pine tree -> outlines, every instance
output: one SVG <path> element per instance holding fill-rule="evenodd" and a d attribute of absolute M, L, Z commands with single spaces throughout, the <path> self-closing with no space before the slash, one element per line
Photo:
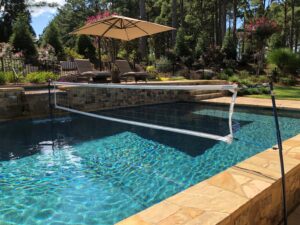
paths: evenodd
<path fill-rule="evenodd" d="M 30 24 L 31 20 L 30 13 L 28 9 L 28 5 L 26 4 L 26 0 L 7 0 L 5 1 L 1 1 L 1 6 L 3 10 L 0 14 L 0 42 L 8 42 L 11 35 L 12 35 L 13 31 L 13 24 L 16 22 L 18 15 L 22 14 L 32 35 L 35 35 L 34 31 Z"/>
<path fill-rule="evenodd" d="M 188 56 L 190 52 L 189 51 L 189 46 L 186 45 L 185 38 L 185 33 L 183 29 L 184 28 L 179 28 L 177 32 L 175 48 L 175 52 L 178 57 L 183 56 Z"/>
<path fill-rule="evenodd" d="M 25 58 L 26 62 L 34 62 L 37 58 L 38 55 L 36 47 L 34 43 L 34 40 L 29 27 L 26 19 L 26 15 L 19 15 L 13 25 L 13 32 L 11 36 L 10 41 L 14 48 L 15 53 L 16 52 L 22 52 Z"/>
<path fill-rule="evenodd" d="M 227 31 L 223 41 L 222 50 L 223 53 L 225 53 L 227 59 L 231 59 L 236 60 L 237 54 L 237 48 L 235 38 L 233 33 L 230 29 L 229 31 Z"/>
<path fill-rule="evenodd" d="M 53 22 L 51 22 L 44 32 L 42 39 L 42 45 L 44 45 L 44 46 L 48 44 L 52 46 L 55 50 L 56 56 L 60 59 L 62 59 L 64 56 L 64 51 L 61 39 L 61 37 L 56 24 Z"/>

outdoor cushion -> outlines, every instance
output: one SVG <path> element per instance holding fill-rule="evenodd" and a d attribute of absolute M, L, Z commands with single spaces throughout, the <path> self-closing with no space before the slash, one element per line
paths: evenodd
<path fill-rule="evenodd" d="M 108 71 L 99 71 L 96 70 L 92 71 L 87 71 L 82 73 L 81 75 L 85 75 L 95 77 L 106 77 L 104 78 L 109 77 L 111 76 L 111 73 Z"/>

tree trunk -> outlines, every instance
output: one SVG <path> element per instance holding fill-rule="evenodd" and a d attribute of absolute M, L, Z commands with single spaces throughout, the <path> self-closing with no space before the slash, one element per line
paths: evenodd
<path fill-rule="evenodd" d="M 295 14 L 295 0 L 291 0 L 291 18 L 290 33 L 289 46 L 291 50 L 293 50 L 294 38 L 294 30 Z"/>
<path fill-rule="evenodd" d="M 295 48 L 294 46 L 294 52 L 297 53 L 298 51 L 298 46 L 299 32 L 299 26 L 296 26 L 295 35 L 295 46 L 294 44 Z"/>
<path fill-rule="evenodd" d="M 233 35 L 236 36 L 237 26 L 237 0 L 233 0 Z"/>
<path fill-rule="evenodd" d="M 227 11 L 227 6 L 228 0 L 221 0 L 219 5 L 220 7 L 220 16 L 219 14 L 220 18 L 220 44 L 222 44 L 224 38 L 226 33 L 226 27 Z"/>
<path fill-rule="evenodd" d="M 287 10 L 288 12 L 287 7 L 287 0 L 285 0 L 284 3 L 284 22 L 283 33 L 284 31 L 283 38 L 284 46 L 286 46 L 287 42 Z"/>
<path fill-rule="evenodd" d="M 181 27 L 185 26 L 184 25 L 184 1 L 182 0 L 180 0 L 180 13 Z"/>
<path fill-rule="evenodd" d="M 140 37 L 139 44 L 139 50 L 141 57 L 142 60 L 146 58 L 147 54 L 146 51 L 147 45 L 147 41 L 146 37 L 142 37 L 141 39 Z M 143 20 L 147 19 L 146 18 L 145 1 L 146 0 L 140 0 L 139 2 L 140 14 L 140 18 Z"/>
<path fill-rule="evenodd" d="M 172 27 L 176 28 L 177 30 L 178 26 L 177 11 L 177 0 L 172 0 Z M 172 44 L 174 47 L 176 40 L 176 30 L 173 30 L 172 33 Z"/>
<path fill-rule="evenodd" d="M 214 44 L 215 46 L 219 45 L 219 19 L 218 21 L 219 15 L 219 9 L 218 5 L 219 1 L 217 0 L 216 0 L 214 10 L 215 8 L 215 13 L 213 15 L 213 29 L 214 33 L 213 31 L 214 37 Z"/>

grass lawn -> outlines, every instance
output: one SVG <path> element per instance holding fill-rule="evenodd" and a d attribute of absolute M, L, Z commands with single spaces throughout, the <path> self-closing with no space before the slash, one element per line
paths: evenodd
<path fill-rule="evenodd" d="M 289 100 L 296 100 L 300 101 L 300 87 L 292 87 L 276 86 L 275 89 L 276 99 Z M 270 98 L 270 95 L 266 95 L 264 94 L 262 95 L 249 95 L 246 97 L 263 98 Z"/>

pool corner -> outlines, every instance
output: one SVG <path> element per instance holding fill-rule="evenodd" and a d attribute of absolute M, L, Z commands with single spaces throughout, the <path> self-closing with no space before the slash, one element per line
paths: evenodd
<path fill-rule="evenodd" d="M 117 225 L 151 225 L 155 224 L 160 225 L 186 224 L 195 225 L 200 223 L 210 225 L 216 224 L 220 225 L 239 224 L 252 225 L 250 224 L 263 225 L 270 225 L 279 224 L 282 218 L 281 197 L 280 165 L 277 150 L 268 149 L 212 177 L 189 188 L 137 214 L 117 223 Z M 288 212 L 292 211 L 300 202 L 300 133 L 296 136 L 283 142 L 286 174 L 287 198 Z"/>

